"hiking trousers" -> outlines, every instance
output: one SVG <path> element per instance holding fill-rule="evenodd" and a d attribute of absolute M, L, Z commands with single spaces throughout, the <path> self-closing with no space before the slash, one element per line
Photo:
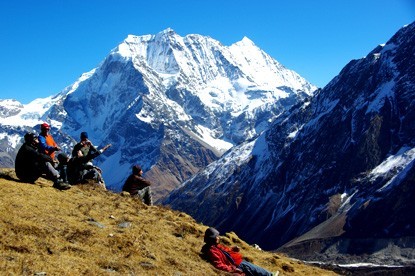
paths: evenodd
<path fill-rule="evenodd" d="M 145 204 L 149 205 L 153 205 L 152 197 L 151 192 L 150 186 L 148 186 L 142 189 L 138 190 L 137 194 L 133 195 L 136 197 L 139 197 Z"/>

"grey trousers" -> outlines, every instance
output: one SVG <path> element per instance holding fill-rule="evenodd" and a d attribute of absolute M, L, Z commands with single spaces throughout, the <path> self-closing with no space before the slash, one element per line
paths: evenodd
<path fill-rule="evenodd" d="M 135 197 L 139 197 L 145 204 L 149 205 L 153 205 L 152 197 L 151 192 L 150 186 L 149 186 L 137 191 L 139 192 L 133 196 Z"/>
<path fill-rule="evenodd" d="M 53 165 L 49 162 L 46 162 L 46 174 L 53 178 L 54 179 L 58 179 L 60 175 L 59 176 L 59 171 L 55 169 Z"/>

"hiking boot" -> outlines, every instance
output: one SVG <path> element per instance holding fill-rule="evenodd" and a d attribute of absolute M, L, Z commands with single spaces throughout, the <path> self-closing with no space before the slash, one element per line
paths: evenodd
<path fill-rule="evenodd" d="M 62 180 L 58 180 L 54 182 L 53 188 L 55 188 L 61 190 L 66 190 L 71 188 L 72 187 L 69 183 L 65 182 L 62 182 Z"/>

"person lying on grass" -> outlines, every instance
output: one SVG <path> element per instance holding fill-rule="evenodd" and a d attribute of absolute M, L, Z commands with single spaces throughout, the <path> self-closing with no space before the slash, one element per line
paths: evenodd
<path fill-rule="evenodd" d="M 210 227 L 205 231 L 204 240 L 205 244 L 202 248 L 201 252 L 203 256 L 213 264 L 217 269 L 240 275 L 265 276 L 269 276 L 278 275 L 278 273 L 271 273 L 265 269 L 251 263 L 245 260 L 240 252 L 240 248 L 236 246 L 231 248 L 225 246 L 220 244 L 220 238 L 219 231 L 212 227 Z"/>

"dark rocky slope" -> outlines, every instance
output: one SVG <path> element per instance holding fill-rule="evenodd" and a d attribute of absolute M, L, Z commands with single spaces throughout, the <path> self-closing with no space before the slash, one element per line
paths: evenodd
<path fill-rule="evenodd" d="M 358 254 L 364 257 L 374 256 L 373 260 L 382 263 L 384 259 L 374 255 L 383 248 L 392 245 L 401 248 L 402 254 L 397 254 L 395 262 L 413 263 L 413 240 L 415 229 L 415 217 L 411 212 L 414 197 L 413 164 L 415 157 L 415 100 L 415 24 L 413 23 L 398 31 L 385 45 L 378 46 L 364 58 L 351 61 L 327 86 L 301 105 L 295 106 L 277 119 L 269 131 L 256 140 L 237 148 L 187 182 L 164 202 L 174 208 L 187 211 L 198 220 L 228 230 L 232 229 L 249 241 L 260 244 L 263 248 L 283 250 L 300 258 L 308 258 L 316 252 L 323 254 L 327 250 L 326 258 L 335 259 L 344 254 Z M 245 153 L 242 158 L 237 151 Z"/>

